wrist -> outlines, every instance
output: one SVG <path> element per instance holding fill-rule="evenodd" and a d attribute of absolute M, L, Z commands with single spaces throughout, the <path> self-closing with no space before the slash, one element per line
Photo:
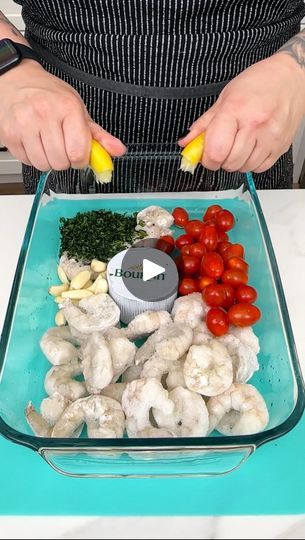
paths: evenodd
<path fill-rule="evenodd" d="M 280 50 L 272 57 L 279 62 L 279 69 L 286 69 L 290 73 L 291 77 L 300 77 L 300 83 L 304 85 L 304 91 L 305 89 L 305 70 L 304 66 L 299 63 L 290 53 L 284 50 Z"/>
<path fill-rule="evenodd" d="M 20 80 L 20 77 L 25 76 L 32 75 L 34 78 L 38 74 L 45 71 L 41 64 L 35 60 L 26 58 L 21 60 L 19 64 L 14 66 L 9 70 L 2 74 L 0 74 L 0 82 L 15 81 Z"/>

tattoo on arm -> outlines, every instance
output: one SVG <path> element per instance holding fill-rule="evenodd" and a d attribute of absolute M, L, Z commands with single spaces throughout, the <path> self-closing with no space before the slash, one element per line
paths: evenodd
<path fill-rule="evenodd" d="M 305 30 L 304 30 L 298 34 L 288 41 L 278 52 L 283 52 L 289 55 L 299 64 L 301 68 L 305 69 Z"/>
<path fill-rule="evenodd" d="M 2 22 L 8 25 L 12 34 L 17 37 L 23 36 L 22 35 L 5 15 L 0 11 L 0 23 Z"/>

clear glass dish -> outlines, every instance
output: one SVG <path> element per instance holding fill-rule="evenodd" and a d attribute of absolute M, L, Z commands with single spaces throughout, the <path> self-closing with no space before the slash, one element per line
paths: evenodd
<path fill-rule="evenodd" d="M 289 317 L 279 274 L 269 234 L 251 175 L 234 174 L 235 189 L 218 192 L 205 192 L 104 194 L 94 182 L 90 173 L 82 173 L 78 181 L 78 194 L 60 194 L 61 174 L 51 172 L 41 177 L 26 230 L 13 285 L 0 344 L 0 433 L 12 441 L 37 451 L 55 470 L 68 475 L 82 477 L 204 476 L 225 474 L 236 469 L 259 447 L 271 440 L 283 436 L 295 426 L 303 413 L 305 401 L 304 388 Z M 193 218 L 200 218 L 208 205 L 213 204 L 216 200 L 235 213 L 237 225 L 230 237 L 245 244 L 247 260 L 250 265 L 250 281 L 259 291 L 258 304 L 264 315 L 255 328 L 261 347 L 259 358 L 261 368 L 251 381 L 264 396 L 270 413 L 270 423 L 265 431 L 252 436 L 226 437 L 214 435 L 202 438 L 148 439 L 60 439 L 40 438 L 33 435 L 24 417 L 24 408 L 30 399 L 37 408 L 45 395 L 43 384 L 45 374 L 50 366 L 39 349 L 39 341 L 44 331 L 54 324 L 56 306 L 48 294 L 48 285 L 58 281 L 56 272 L 59 246 L 59 218 L 73 216 L 79 211 L 102 208 L 123 212 L 138 211 L 150 204 L 159 204 L 170 210 L 177 206 L 185 206 Z M 174 177 L 179 175 L 179 157 L 177 153 L 163 149 L 157 152 L 153 149 L 134 150 L 131 156 L 118 159 L 115 165 L 115 186 L 123 186 L 126 173 L 135 187 L 143 181 L 141 170 L 151 171 L 151 176 L 147 183 L 150 189 L 155 176 L 158 185 L 168 186 Z"/>

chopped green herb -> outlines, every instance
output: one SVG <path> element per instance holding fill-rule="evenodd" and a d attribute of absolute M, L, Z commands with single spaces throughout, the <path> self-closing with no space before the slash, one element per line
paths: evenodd
<path fill-rule="evenodd" d="M 140 235 L 135 229 L 137 224 L 136 217 L 136 213 L 129 215 L 116 213 L 106 210 L 100 210 L 82 213 L 78 213 L 74 218 L 60 218 L 60 232 L 61 236 L 60 255 L 65 251 L 69 258 L 74 258 L 78 260 L 89 261 L 95 258 L 99 260 L 108 261 L 117 253 L 133 244 Z"/>

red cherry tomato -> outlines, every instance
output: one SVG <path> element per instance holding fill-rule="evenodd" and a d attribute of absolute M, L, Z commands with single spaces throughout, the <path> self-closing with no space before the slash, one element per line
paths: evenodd
<path fill-rule="evenodd" d="M 230 259 L 232 257 L 237 257 L 244 258 L 244 249 L 242 245 L 240 244 L 232 244 L 222 255 L 224 260 L 226 261 Z"/>
<path fill-rule="evenodd" d="M 232 243 L 230 242 L 224 241 L 226 242 L 220 242 L 217 247 L 216 251 L 217 251 L 222 257 L 224 253 L 231 245 L 232 247 Z"/>
<path fill-rule="evenodd" d="M 216 283 L 214 278 L 207 276 L 201 276 L 198 278 L 198 282 L 199 290 L 201 290 L 201 291 L 206 287 L 211 284 Z"/>
<path fill-rule="evenodd" d="M 170 254 L 173 250 L 175 247 L 175 242 L 172 236 L 168 235 L 164 235 L 159 238 L 156 244 L 156 249 L 158 249 L 168 254 Z"/>
<path fill-rule="evenodd" d="M 181 268 L 184 274 L 189 275 L 193 275 L 200 271 L 200 259 L 197 257 L 189 255 L 187 255 L 182 257 L 182 263 Z"/>
<path fill-rule="evenodd" d="M 174 222 L 176 226 L 184 228 L 189 219 L 189 217 L 188 212 L 184 209 L 180 207 L 178 207 L 173 210 L 172 215 L 174 218 Z"/>
<path fill-rule="evenodd" d="M 224 264 L 222 258 L 218 253 L 214 252 L 207 252 L 203 257 L 201 263 L 201 269 L 202 273 L 207 275 L 210 277 L 218 279 L 222 276 L 224 269 Z"/>
<path fill-rule="evenodd" d="M 247 303 L 239 303 L 234 305 L 229 309 L 228 314 L 228 318 L 230 323 L 235 326 L 242 327 L 252 326 L 254 324 L 260 319 L 261 313 L 259 309 L 254 305 Z"/>
<path fill-rule="evenodd" d="M 222 210 L 222 207 L 218 205 L 211 205 L 206 211 L 204 215 L 203 216 L 203 221 L 205 222 L 211 219 L 214 219 L 217 213 Z"/>
<path fill-rule="evenodd" d="M 226 292 L 224 286 L 224 285 L 215 283 L 217 284 L 211 284 L 205 287 L 202 293 L 203 298 L 206 304 L 211 307 L 221 307 L 224 305 L 226 298 Z"/>
<path fill-rule="evenodd" d="M 185 244 L 187 245 L 183 245 L 180 249 L 180 253 L 182 256 L 189 255 L 190 255 L 190 251 L 191 245 L 189 244 Z"/>
<path fill-rule="evenodd" d="M 234 304 L 235 296 L 235 292 L 234 288 L 230 285 L 226 283 L 224 283 L 223 286 L 224 287 L 226 296 L 225 301 L 222 307 L 226 309 L 227 310 Z"/>
<path fill-rule="evenodd" d="M 201 259 L 202 257 L 206 252 L 207 251 L 205 246 L 203 244 L 199 243 L 195 243 L 190 246 L 189 247 L 189 254 L 193 256 L 198 257 Z"/>
<path fill-rule="evenodd" d="M 191 220 L 186 223 L 185 228 L 186 233 L 191 236 L 195 239 L 198 240 L 202 231 L 204 227 L 204 224 L 199 220 Z"/>
<path fill-rule="evenodd" d="M 220 308 L 211 308 L 208 312 L 206 316 L 206 323 L 209 330 L 216 336 L 221 336 L 227 333 L 229 328 L 228 318 L 226 312 Z"/>
<path fill-rule="evenodd" d="M 228 242 L 229 237 L 227 233 L 226 232 L 217 230 L 218 240 L 218 242 Z"/>
<path fill-rule="evenodd" d="M 226 268 L 229 269 L 238 270 L 243 272 L 247 274 L 249 270 L 249 266 L 242 258 L 238 257 L 232 257 L 227 261 L 226 266 Z"/>
<path fill-rule="evenodd" d="M 216 248 L 218 243 L 218 235 L 215 226 L 211 225 L 205 225 L 201 233 L 199 238 L 199 242 L 204 245 L 205 245 L 207 251 L 215 251 Z"/>
<path fill-rule="evenodd" d="M 191 278 L 184 278 L 180 281 L 178 290 L 180 295 L 184 296 L 190 294 L 194 292 L 198 292 L 198 284 L 196 280 Z"/>
<path fill-rule="evenodd" d="M 248 275 L 243 272 L 236 270 L 228 269 L 230 270 L 225 270 L 222 275 L 222 282 L 231 285 L 236 288 L 241 285 L 247 284 L 248 280 Z"/>
<path fill-rule="evenodd" d="M 235 219 L 233 215 L 230 211 L 226 210 L 222 210 L 218 212 L 217 213 L 215 217 L 216 223 L 217 228 L 221 231 L 225 232 L 230 230 L 234 227 L 235 221 Z"/>
<path fill-rule="evenodd" d="M 176 239 L 176 246 L 179 250 L 185 245 L 189 245 L 193 243 L 194 241 L 192 237 L 188 234 L 183 234 Z"/>
<path fill-rule="evenodd" d="M 237 288 L 235 295 L 236 295 L 236 297 L 237 301 L 241 303 L 247 303 L 251 304 L 255 302 L 257 299 L 257 291 L 252 286 L 246 285 L 242 285 Z"/>

